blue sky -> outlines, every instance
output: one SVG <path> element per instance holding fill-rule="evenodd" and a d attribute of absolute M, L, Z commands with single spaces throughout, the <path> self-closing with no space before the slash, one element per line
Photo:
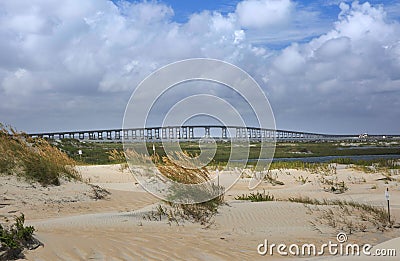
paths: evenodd
<path fill-rule="evenodd" d="M 331 0 L 299 1 L 293 0 L 193 1 L 142 1 L 78 0 L 64 1 L 40 0 L 20 1 L 6 0 L 0 3 L 0 121 L 30 132 L 60 130 L 70 130 L 120 127 L 127 102 L 138 84 L 148 75 L 164 65 L 184 59 L 202 57 L 224 60 L 238 66 L 253 76 L 268 97 L 274 112 L 277 127 L 283 129 L 330 133 L 400 133 L 400 11 L 400 3 L 394 0 L 382 1 L 372 0 L 355 2 Z M 228 100 L 234 97 L 217 88 L 208 91 Z M 178 100 L 184 98 L 183 93 L 173 97 Z"/>
<path fill-rule="evenodd" d="M 174 19 L 178 22 L 186 22 L 191 14 L 201 12 L 205 10 L 216 11 L 220 12 L 224 14 L 235 11 L 236 5 L 239 1 L 224 1 L 214 0 L 192 1 L 188 1 L 170 0 L 168 1 L 161 1 L 171 6 L 175 10 L 175 15 Z"/>
<path fill-rule="evenodd" d="M 186 23 L 194 13 L 200 13 L 205 11 L 218 12 L 225 15 L 234 12 L 238 3 L 242 1 L 238 0 L 233 0 L 229 1 L 225 0 L 211 0 L 193 1 L 171 0 L 163 0 L 157 2 L 164 3 L 171 7 L 174 11 L 173 21 L 180 23 Z M 328 0 L 305 0 L 303 1 L 293 1 L 297 6 L 300 9 L 311 11 L 316 13 L 318 17 L 318 24 L 323 26 L 327 29 L 336 21 L 340 11 L 339 4 L 342 2 L 352 3 L 354 1 Z M 400 19 L 400 3 L 396 0 L 387 0 L 385 1 L 373 0 L 367 1 L 357 1 L 361 4 L 367 2 L 377 6 L 381 5 L 385 7 L 388 17 L 392 19 Z M 266 42 L 261 44 L 277 49 L 278 49 L 291 44 L 291 40 L 278 44 Z M 302 39 L 295 39 L 299 42 L 303 42 L 308 41 L 322 31 L 318 31 L 311 36 L 308 36 Z M 311 31 L 316 24 L 315 24 L 306 24 Z M 138 1 L 130 1 L 134 3 Z"/>

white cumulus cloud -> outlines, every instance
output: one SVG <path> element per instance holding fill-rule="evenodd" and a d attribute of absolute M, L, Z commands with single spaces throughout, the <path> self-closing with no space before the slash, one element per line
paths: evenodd
<path fill-rule="evenodd" d="M 283 50 L 273 58 L 273 67 L 267 69 L 266 77 L 271 88 L 271 96 L 276 97 L 278 101 L 286 101 L 279 108 L 278 112 L 282 118 L 301 118 L 305 114 L 312 116 L 314 122 L 324 122 L 321 129 L 325 129 L 341 127 L 343 131 L 355 129 L 377 131 L 384 128 L 378 126 L 384 126 L 395 129 L 395 125 L 387 119 L 399 117 L 400 93 L 400 61 L 397 54 L 400 37 L 400 26 L 398 22 L 387 20 L 384 9 L 380 7 L 374 7 L 367 3 L 362 4 L 355 2 L 351 5 L 341 4 L 341 12 L 333 29 L 321 36 L 301 45 L 293 44 Z M 306 123 L 298 129 L 307 128 Z"/>
<path fill-rule="evenodd" d="M 288 22 L 290 18 L 293 6 L 292 2 L 289 0 L 246 0 L 241 2 L 237 5 L 236 12 L 239 21 L 241 25 L 246 28 L 266 28 L 274 26 L 279 26 Z"/>

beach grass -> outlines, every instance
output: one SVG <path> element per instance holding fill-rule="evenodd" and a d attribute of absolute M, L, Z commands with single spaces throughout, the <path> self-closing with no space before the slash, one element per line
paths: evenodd
<path fill-rule="evenodd" d="M 276 200 L 274 196 L 269 194 L 269 192 L 266 194 L 264 189 L 263 193 L 257 191 L 256 193 L 252 192 L 248 194 L 243 194 L 234 198 L 237 200 L 248 200 L 252 202 L 272 201 Z"/>
<path fill-rule="evenodd" d="M 328 200 L 324 199 L 321 200 L 304 196 L 298 197 L 291 197 L 287 200 L 291 202 L 302 203 L 308 206 L 317 206 L 316 208 L 308 207 L 311 213 L 318 215 L 316 221 L 319 223 L 323 223 L 333 228 L 343 230 L 347 230 L 350 234 L 354 232 L 365 232 L 374 229 L 381 231 L 385 231 L 389 227 L 393 225 L 395 221 L 392 217 L 389 223 L 389 216 L 387 211 L 384 207 L 372 205 L 368 203 L 364 203 L 353 201 L 349 201 L 337 199 Z M 329 208 L 319 208 L 318 206 L 329 206 Z"/>
<path fill-rule="evenodd" d="M 155 210 L 144 216 L 145 219 L 154 220 L 162 220 L 165 216 L 169 223 L 175 223 L 179 224 L 186 221 L 194 222 L 203 225 L 208 225 L 217 212 L 219 207 L 224 203 L 223 187 L 212 183 L 207 167 L 198 168 L 198 163 L 196 163 L 196 157 L 187 152 L 177 152 L 172 155 L 173 160 L 169 157 L 165 156 L 161 157 L 157 154 L 150 156 L 139 155 L 133 151 L 127 151 L 128 158 L 132 160 L 137 160 L 137 162 L 152 161 L 155 165 L 160 173 L 166 178 L 175 182 L 180 185 L 170 187 L 167 199 L 163 201 L 163 205 L 159 204 Z M 209 200 L 202 202 L 196 202 L 200 198 Z M 197 186 L 179 186 L 183 184 L 190 185 L 199 185 Z"/>
<path fill-rule="evenodd" d="M 57 148 L 53 146 L 46 140 L 38 138 L 29 138 L 26 134 L 16 131 L 12 128 L 0 124 L 0 156 L 0 173 L 4 175 L 16 175 L 25 179 L 37 181 L 43 186 L 60 184 L 60 178 L 73 179 L 80 179 L 79 174 L 75 168 L 75 161 L 70 158 L 64 153 Z"/>

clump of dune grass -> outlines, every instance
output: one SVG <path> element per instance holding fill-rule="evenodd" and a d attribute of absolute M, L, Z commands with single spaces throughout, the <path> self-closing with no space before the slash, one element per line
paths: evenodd
<path fill-rule="evenodd" d="M 327 199 L 320 200 L 307 197 L 292 197 L 288 199 L 291 202 L 304 203 L 313 215 L 317 214 L 316 223 L 325 224 L 335 229 L 347 232 L 350 234 L 354 232 L 365 232 L 375 230 L 384 231 L 394 224 L 395 220 L 391 219 L 390 224 L 389 222 L 388 213 L 384 207 L 376 206 L 369 204 L 352 201 L 338 200 L 325 200 Z M 316 206 L 312 209 L 311 205 Z M 323 206 L 330 206 L 328 207 L 321 207 Z"/>
<path fill-rule="evenodd" d="M 288 201 L 293 202 L 306 204 L 317 205 L 327 205 L 330 203 L 325 199 L 322 201 L 321 201 L 317 199 L 313 199 L 309 197 L 305 196 L 301 196 L 299 197 L 290 197 L 289 196 Z"/>
<path fill-rule="evenodd" d="M 324 185 L 324 191 L 329 192 L 331 192 L 337 194 L 341 194 L 347 191 L 349 189 L 344 181 L 339 181 L 337 177 L 335 177 L 331 179 L 325 178 L 323 175 L 319 181 L 323 184 L 328 186 L 326 188 Z"/>
<path fill-rule="evenodd" d="M 294 177 L 294 179 L 302 184 L 307 184 L 305 183 L 309 182 L 309 177 L 305 177 L 302 175 L 301 175 L 297 177 Z"/>
<path fill-rule="evenodd" d="M 204 226 L 209 226 L 213 223 L 213 219 L 218 212 L 218 209 L 224 202 L 223 194 L 217 197 L 205 202 L 200 203 L 186 204 L 175 203 L 167 201 L 165 201 L 161 204 L 157 205 L 157 207 L 148 213 L 143 216 L 143 219 L 151 221 L 159 221 L 166 220 L 169 225 L 174 224 L 179 225 L 183 224 L 187 222 L 197 223 Z"/>
<path fill-rule="evenodd" d="M 55 147 L 54 147 L 45 140 L 40 138 L 32 138 L 23 133 L 17 131 L 10 127 L 6 127 L 0 123 L 0 156 L 0 174 L 11 175 L 15 174 L 29 180 L 35 180 L 44 186 L 51 185 L 59 185 L 61 177 L 68 179 L 81 179 L 75 167 L 75 161 L 71 159 L 64 153 Z"/>
<path fill-rule="evenodd" d="M 159 204 L 155 209 L 148 213 L 143 216 L 143 219 L 151 221 L 159 221 L 166 220 L 168 224 L 172 224 L 181 225 L 187 222 L 197 223 L 203 226 L 209 226 L 213 223 L 213 219 L 218 212 L 218 207 L 224 203 L 222 195 L 206 202 L 191 204 L 181 204 L 168 202 L 164 202 L 164 204 Z"/>
<path fill-rule="evenodd" d="M 234 198 L 237 200 L 249 200 L 252 202 L 272 201 L 276 200 L 274 196 L 269 194 L 269 191 L 266 195 L 264 189 L 263 193 L 257 191 L 256 193 L 251 192 L 250 194 L 243 194 Z"/>
<path fill-rule="evenodd" d="M 154 211 L 144 217 L 145 219 L 154 220 L 161 220 L 165 217 L 171 225 L 172 222 L 178 224 L 187 221 L 198 223 L 202 225 L 209 225 L 217 212 L 219 207 L 224 203 L 224 195 L 222 192 L 224 188 L 211 182 L 210 175 L 206 166 L 198 167 L 201 163 L 196 161 L 196 157 L 186 152 L 177 152 L 170 155 L 161 157 L 157 154 L 150 156 L 140 155 L 133 151 L 127 151 L 128 159 L 132 162 L 140 163 L 152 161 L 157 168 L 161 175 L 177 183 L 169 188 L 169 193 L 167 199 L 163 205 L 159 205 Z M 210 200 L 203 202 L 197 203 L 198 198 L 206 198 Z M 196 186 L 181 186 L 183 184 Z"/>
<path fill-rule="evenodd" d="M 200 167 L 203 163 L 193 160 L 195 156 L 191 155 L 186 152 L 176 152 L 169 156 L 163 156 L 160 160 L 156 158 L 157 167 L 161 174 L 167 178 L 172 180 L 178 183 L 185 184 L 200 184 L 206 182 L 210 180 L 210 176 L 206 166 Z"/>
<path fill-rule="evenodd" d="M 114 149 L 107 152 L 106 152 L 108 155 L 108 159 L 113 163 L 119 163 L 120 165 L 120 166 L 119 170 L 122 172 L 127 169 L 129 168 L 129 166 L 126 160 L 125 154 L 124 151 Z"/>

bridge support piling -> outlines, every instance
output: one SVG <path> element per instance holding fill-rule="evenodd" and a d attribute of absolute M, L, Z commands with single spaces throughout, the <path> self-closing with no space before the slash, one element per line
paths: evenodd
<path fill-rule="evenodd" d="M 239 128 L 235 128 L 235 135 L 236 139 L 242 138 L 241 137 L 241 129 Z"/>
<path fill-rule="evenodd" d="M 189 127 L 189 139 L 194 139 L 194 131 L 193 127 Z"/>
<path fill-rule="evenodd" d="M 224 127 L 222 129 L 222 139 L 227 139 L 227 129 L 228 128 Z"/>
<path fill-rule="evenodd" d="M 121 131 L 115 131 L 115 139 L 120 140 L 121 138 Z"/>
<path fill-rule="evenodd" d="M 183 135 L 183 139 L 188 139 L 188 128 L 187 127 L 183 127 L 182 130 Z"/>
<path fill-rule="evenodd" d="M 153 130 L 151 129 L 147 129 L 147 139 L 153 139 L 153 133 L 152 135 Z"/>
<path fill-rule="evenodd" d="M 210 138 L 210 127 L 206 127 L 204 128 L 205 130 L 205 138 Z"/>

